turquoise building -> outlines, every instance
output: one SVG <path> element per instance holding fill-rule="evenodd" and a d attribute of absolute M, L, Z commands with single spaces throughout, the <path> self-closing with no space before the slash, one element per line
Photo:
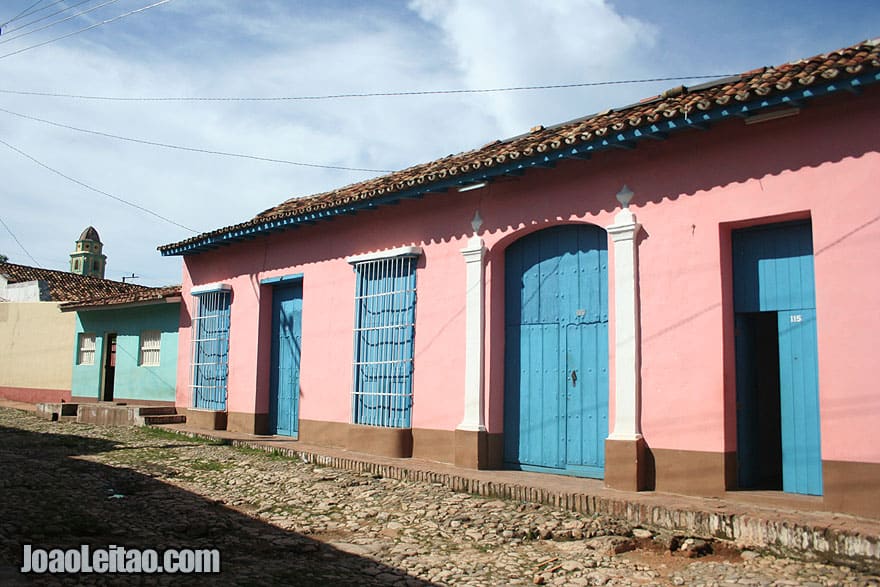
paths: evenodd
<path fill-rule="evenodd" d="M 62 311 L 76 311 L 76 318 L 71 394 L 73 402 L 116 401 L 168 404 L 174 404 L 177 374 L 178 328 L 180 317 L 180 286 L 162 288 L 148 288 L 132 294 L 73 303 L 63 305 Z"/>

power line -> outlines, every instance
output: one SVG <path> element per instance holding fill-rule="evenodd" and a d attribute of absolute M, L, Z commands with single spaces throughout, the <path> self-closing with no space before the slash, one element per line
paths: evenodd
<path fill-rule="evenodd" d="M 0 40 L 0 45 L 20 38 L 46 29 L 86 14 L 110 4 L 118 2 L 120 0 L 107 0 L 106 2 L 69 16 L 49 23 L 41 27 Z M 18 30 L 24 27 L 19 27 L 12 30 Z"/>
<path fill-rule="evenodd" d="M 66 12 L 91 1 L 92 0 L 81 0 L 81 1 L 73 5 L 54 12 L 44 16 L 20 25 L 2 32 L 3 34 L 8 35 L 13 32 L 18 31 L 59 14 Z M 31 14 L 44 10 L 50 6 L 47 6 Z"/>
<path fill-rule="evenodd" d="M 16 21 L 26 16 L 29 16 L 48 9 L 55 5 L 59 4 L 66 0 L 56 0 L 50 4 L 34 10 L 28 10 L 24 11 L 15 17 L 1 24 L 0 27 L 5 27 L 6 25 Z M 21 28 L 28 25 L 22 25 L 13 30 Z M 71 8 L 66 8 L 60 12 L 62 12 L 70 9 Z M 85 3 L 92 0 L 84 0 Z M 80 5 L 78 4 L 73 7 Z M 80 2 L 81 5 L 83 2 Z"/>
<path fill-rule="evenodd" d="M 0 222 L 7 231 L 12 237 L 19 246 L 24 252 L 37 266 L 42 268 L 42 265 L 33 257 L 16 236 L 9 227 L 3 220 L 0 216 Z"/>
<path fill-rule="evenodd" d="M 152 4 L 103 21 L 58 37 L 5 54 L 0 55 L 0 59 L 14 55 L 58 41 L 98 27 L 103 25 L 108 24 L 131 15 L 142 12 L 172 1 L 173 0 L 161 0 Z"/>
<path fill-rule="evenodd" d="M 9 23 L 14 21 L 29 13 L 30 10 L 42 2 L 44 0 L 36 0 L 36 1 L 13 17 L 0 25 L 0 26 L 4 26 Z"/>
<path fill-rule="evenodd" d="M 604 86 L 704 79 L 721 79 L 735 74 L 714 74 L 712 75 L 699 75 L 666 77 L 557 84 L 468 89 L 396 91 L 293 96 L 265 97 L 129 97 L 73 94 L 0 89 L 0 93 L 20 95 L 105 101 L 154 102 L 171 101 L 188 102 L 205 102 L 244 101 L 248 102 L 297 101 L 314 101 L 340 99 L 437 95 L 493 93 Z"/>
<path fill-rule="evenodd" d="M 198 235 L 198 231 L 174 221 L 149 209 L 99 189 L 67 175 L 60 171 L 51 167 L 5 141 L 0 138 L 0 143 L 30 160 L 47 170 L 91 191 L 98 193 L 151 215 L 164 221 L 191 232 Z"/>
<path fill-rule="evenodd" d="M 388 173 L 394 170 L 350 167 L 308 163 L 237 153 L 183 146 L 122 136 L 73 126 L 23 114 L 0 108 L 0 112 L 2 112 L 25 119 L 39 122 L 61 128 L 108 138 L 170 149 L 254 160 L 260 161 L 286 164 L 305 167 L 362 172 Z"/>

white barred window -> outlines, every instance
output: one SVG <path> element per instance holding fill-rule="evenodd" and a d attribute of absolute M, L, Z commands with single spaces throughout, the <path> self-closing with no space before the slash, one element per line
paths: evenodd
<path fill-rule="evenodd" d="M 416 247 L 404 247 L 384 254 L 351 257 L 347 260 L 354 265 L 356 276 L 354 339 L 354 385 L 352 395 L 352 423 L 384 427 L 409 428 L 411 424 L 416 292 L 416 268 L 421 249 Z"/>
<path fill-rule="evenodd" d="M 95 361 L 96 337 L 95 333 L 82 333 L 79 335 L 78 354 L 78 364 L 83 365 L 94 365 Z"/>
<path fill-rule="evenodd" d="M 140 366 L 159 366 L 160 362 L 160 352 L 161 332 L 157 330 L 149 330 L 141 332 L 140 343 Z"/>
<path fill-rule="evenodd" d="M 210 284 L 193 287 L 191 291 L 195 298 L 191 330 L 192 336 L 192 370 L 191 385 L 193 400 L 193 407 L 197 408 L 222 411 L 226 410 L 228 371 L 229 337 L 232 293 L 229 284 Z"/>

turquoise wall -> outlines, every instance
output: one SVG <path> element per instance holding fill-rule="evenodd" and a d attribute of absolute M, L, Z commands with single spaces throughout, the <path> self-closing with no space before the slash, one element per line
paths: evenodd
<path fill-rule="evenodd" d="M 108 310 L 83 310 L 77 312 L 76 333 L 73 363 L 72 396 L 99 399 L 100 395 L 105 337 L 107 333 L 117 333 L 117 343 L 115 378 L 113 400 L 149 400 L 174 402 L 177 366 L 177 348 L 180 307 L 178 302 L 146 306 Z M 139 366 L 139 355 L 140 335 L 143 330 L 159 330 L 161 334 L 159 366 Z M 96 334 L 96 352 L 94 365 L 77 365 L 79 334 L 84 332 Z"/>

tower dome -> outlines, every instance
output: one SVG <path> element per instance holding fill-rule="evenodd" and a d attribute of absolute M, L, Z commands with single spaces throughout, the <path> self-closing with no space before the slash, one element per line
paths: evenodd
<path fill-rule="evenodd" d="M 78 240 L 81 241 L 87 240 L 94 241 L 100 243 L 100 237 L 96 229 L 92 226 L 88 226 L 81 234 Z"/>

